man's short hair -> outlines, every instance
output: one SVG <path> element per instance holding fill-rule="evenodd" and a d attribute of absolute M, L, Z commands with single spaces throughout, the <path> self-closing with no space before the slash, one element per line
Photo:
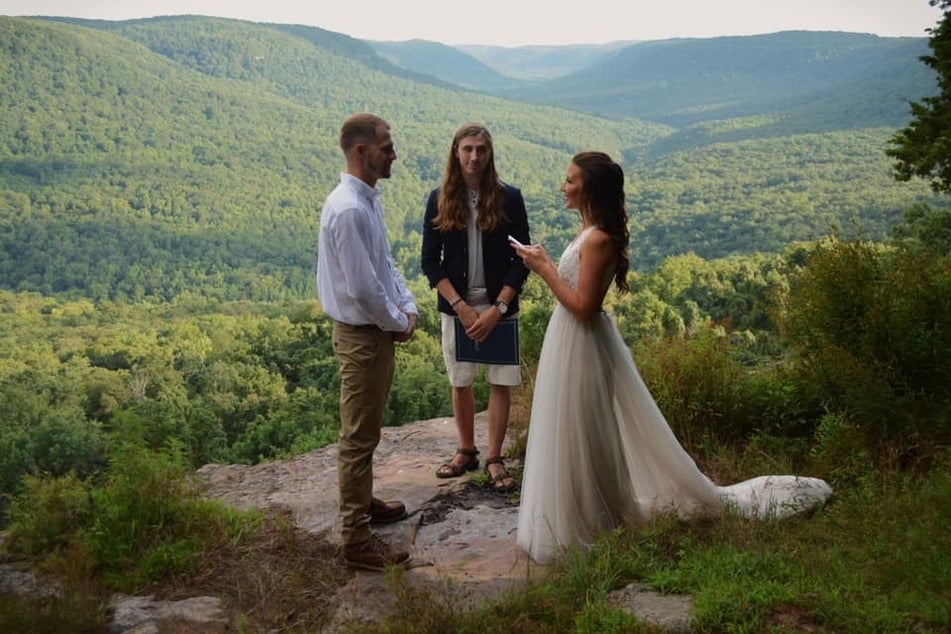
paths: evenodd
<path fill-rule="evenodd" d="M 359 143 L 373 143 L 378 139 L 378 128 L 389 129 L 389 124 L 379 116 L 369 113 L 357 113 L 348 118 L 341 127 L 339 143 L 341 148 L 345 154 Z"/>

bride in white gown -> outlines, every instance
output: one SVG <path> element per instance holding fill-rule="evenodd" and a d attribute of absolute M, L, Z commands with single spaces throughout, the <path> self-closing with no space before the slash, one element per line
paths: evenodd
<path fill-rule="evenodd" d="M 717 515 L 727 506 L 750 517 L 783 517 L 823 504 L 832 490 L 823 480 L 793 476 L 764 476 L 729 486 L 717 486 L 703 474 L 677 440 L 639 374 L 613 317 L 602 310 L 602 301 L 613 280 L 621 291 L 626 290 L 628 232 L 623 189 L 623 170 L 602 152 L 584 152 L 573 157 L 562 190 L 567 208 L 579 210 L 583 224 L 578 235 L 564 251 L 557 268 L 541 246 L 514 246 L 528 267 L 544 279 L 558 301 L 546 331 L 538 365 L 522 484 L 516 542 L 536 561 L 547 562 L 564 547 L 589 545 L 600 535 L 627 521 L 643 522 L 659 512 L 674 511 L 682 516 Z"/>

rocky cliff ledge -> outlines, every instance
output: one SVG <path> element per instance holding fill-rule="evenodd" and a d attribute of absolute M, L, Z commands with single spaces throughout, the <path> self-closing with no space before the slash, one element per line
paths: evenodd
<path fill-rule="evenodd" d="M 383 538 L 406 546 L 414 557 L 404 579 L 415 585 L 442 584 L 450 580 L 458 596 L 467 596 L 473 601 L 485 600 L 543 577 L 547 569 L 533 562 L 515 544 L 519 494 L 499 495 L 489 489 L 473 486 L 468 477 L 446 480 L 435 478 L 436 467 L 451 456 L 458 442 L 453 418 L 443 417 L 385 429 L 374 460 L 375 494 L 384 499 L 398 499 L 404 501 L 411 516 L 402 522 L 377 528 Z M 276 508 L 290 512 L 298 527 L 336 543 L 338 539 L 336 445 L 281 461 L 252 466 L 232 465 L 206 465 L 197 471 L 208 495 L 240 508 Z M 394 602 L 379 573 L 358 572 L 337 594 L 337 611 L 329 630 L 381 617 Z M 661 595 L 634 584 L 613 593 L 610 601 L 668 632 L 689 631 L 691 601 L 688 597 Z M 487 422 L 485 411 L 476 417 L 476 439 L 478 447 L 486 447 Z M 517 460 L 507 460 L 511 470 L 522 467 Z"/>
<path fill-rule="evenodd" d="M 516 547 L 515 536 L 518 505 L 517 492 L 505 495 L 470 485 L 468 477 L 446 480 L 435 478 L 436 467 L 451 456 L 457 444 L 454 421 L 447 417 L 413 423 L 402 427 L 386 427 L 374 460 L 375 496 L 385 499 L 399 499 L 406 504 L 410 517 L 401 522 L 374 529 L 386 540 L 406 546 L 413 556 L 406 578 L 413 584 L 441 583 L 451 579 L 457 588 L 475 598 L 488 598 L 543 574 L 545 568 L 534 563 Z M 298 527 L 336 543 L 339 533 L 337 501 L 336 445 L 331 446 L 286 460 L 255 465 L 207 465 L 197 470 L 208 495 L 240 508 L 278 508 L 290 513 Z M 359 572 L 339 593 L 337 621 L 342 623 L 371 618 L 391 601 L 380 574 Z M 485 447 L 487 423 L 484 412 L 476 420 L 477 445 Z M 510 468 L 519 469 L 518 461 L 508 460 Z"/>

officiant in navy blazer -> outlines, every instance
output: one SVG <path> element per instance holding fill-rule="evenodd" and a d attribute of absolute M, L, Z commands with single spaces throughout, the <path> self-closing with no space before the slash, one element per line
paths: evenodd
<path fill-rule="evenodd" d="M 481 364 L 456 360 L 455 321 L 461 322 L 467 336 L 476 342 L 485 341 L 501 320 L 517 320 L 519 294 L 529 272 L 510 245 L 508 235 L 527 245 L 530 241 L 527 213 L 520 190 L 501 181 L 495 168 L 492 136 L 484 126 L 472 123 L 461 126 L 454 135 L 440 187 L 429 194 L 424 217 L 421 267 L 431 286 L 437 290 L 442 324 L 442 351 L 452 391 L 453 410 L 459 438 L 455 454 L 435 472 L 438 478 L 454 478 L 479 468 L 479 450 L 475 447 L 474 428 L 475 404 L 472 386 Z M 515 482 L 505 467 L 502 450 L 508 423 L 511 397 L 510 388 L 521 383 L 520 365 L 484 364 L 490 391 L 488 407 L 489 429 L 485 469 L 495 490 L 503 494 L 514 488 Z"/>

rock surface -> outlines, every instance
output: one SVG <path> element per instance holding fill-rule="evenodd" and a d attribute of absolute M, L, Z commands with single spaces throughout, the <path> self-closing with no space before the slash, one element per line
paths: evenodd
<path fill-rule="evenodd" d="M 159 622 L 176 621 L 197 624 L 227 623 L 221 608 L 221 599 L 213 597 L 197 597 L 176 601 L 158 601 L 149 596 L 134 596 L 116 595 L 111 602 L 115 612 L 110 629 L 115 632 L 122 632 L 126 634 L 156 634 L 160 632 Z"/>
<path fill-rule="evenodd" d="M 503 495 L 469 485 L 469 478 L 440 479 L 435 476 L 436 467 L 451 457 L 458 443 L 453 418 L 437 418 L 399 427 L 385 427 L 374 460 L 375 495 L 386 500 L 402 500 L 411 516 L 402 522 L 376 527 L 375 531 L 386 540 L 406 547 L 413 556 L 405 577 L 412 584 L 440 584 L 451 579 L 458 591 L 475 599 L 487 599 L 543 574 L 545 568 L 531 561 L 515 544 L 518 503 L 517 493 Z M 207 494 L 242 509 L 271 507 L 289 511 L 298 527 L 337 543 L 339 531 L 337 502 L 336 445 L 281 461 L 255 465 L 206 465 L 197 471 Z M 382 574 L 356 572 L 351 582 L 339 591 L 339 609 L 335 622 L 342 624 L 374 618 L 389 601 Z M 479 447 L 487 446 L 485 412 L 476 418 L 476 440 Z M 511 471 L 520 467 L 518 460 L 506 460 Z"/>
<path fill-rule="evenodd" d="M 452 455 L 458 443 L 453 418 L 437 418 L 399 427 L 386 427 L 374 459 L 375 496 L 404 501 L 411 516 L 405 521 L 375 529 L 383 538 L 408 547 L 413 558 L 405 577 L 412 585 L 441 584 L 448 580 L 462 596 L 484 601 L 543 576 L 547 568 L 534 562 L 515 545 L 518 507 L 517 493 L 503 496 L 468 484 L 469 478 L 437 479 L 434 470 Z M 241 508 L 280 508 L 290 511 L 299 527 L 337 542 L 339 531 L 337 505 L 336 446 L 331 446 L 283 461 L 252 466 L 208 465 L 198 470 L 209 495 Z M 380 617 L 393 602 L 382 575 L 357 571 L 351 581 L 339 591 L 335 602 L 339 607 L 328 631 Z M 671 632 L 689 632 L 691 599 L 659 594 L 642 587 L 631 586 L 615 592 L 610 600 L 643 620 Z M 476 418 L 477 447 L 487 446 L 485 412 Z M 521 468 L 517 460 L 507 460 L 510 471 Z"/>

